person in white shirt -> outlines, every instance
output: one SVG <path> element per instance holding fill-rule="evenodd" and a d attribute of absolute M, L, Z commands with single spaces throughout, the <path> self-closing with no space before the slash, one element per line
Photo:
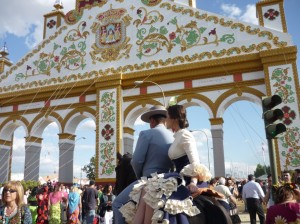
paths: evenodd
<path fill-rule="evenodd" d="M 232 194 L 227 186 L 225 186 L 226 181 L 224 177 L 220 177 L 218 181 L 218 185 L 214 188 L 214 190 L 224 195 L 225 196 L 224 200 L 223 198 L 218 198 L 218 200 L 225 209 L 229 211 L 230 210 L 229 201 L 230 200 L 235 204 L 236 204 L 236 200 L 232 195 Z"/>
<path fill-rule="evenodd" d="M 250 174 L 249 176 L 248 174 L 248 182 L 244 185 L 243 190 L 242 196 L 244 200 L 247 204 L 248 211 L 250 216 L 250 223 L 252 224 L 256 224 L 256 214 L 258 215 L 260 222 L 260 224 L 264 224 L 265 222 L 265 215 L 262 206 L 262 201 L 264 200 L 265 196 L 265 195 L 259 183 L 258 183 L 254 181 L 255 179 L 254 175 Z"/>
<path fill-rule="evenodd" d="M 3 186 L 1 186 L 0 191 L 0 206 L 2 206 L 3 202 L 2 203 L 2 198 Z"/>

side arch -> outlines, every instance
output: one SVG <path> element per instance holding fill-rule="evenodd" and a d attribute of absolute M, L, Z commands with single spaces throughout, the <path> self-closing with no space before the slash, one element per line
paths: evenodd
<path fill-rule="evenodd" d="M 127 107 L 124 112 L 124 123 L 123 127 L 130 127 L 134 129 L 134 123 L 139 116 L 153 105 L 160 105 L 162 104 L 158 101 L 152 99 L 148 99 L 150 100 L 136 101 L 134 102 L 128 106 Z M 147 106 L 148 105 L 150 106 Z"/>
<path fill-rule="evenodd" d="M 83 120 L 87 118 L 91 118 L 96 124 L 96 111 L 93 109 L 89 107 L 80 107 L 82 108 L 77 108 L 73 110 L 69 113 L 67 115 L 62 122 L 62 129 L 64 133 L 74 134 L 79 123 Z"/>
<path fill-rule="evenodd" d="M 63 132 L 62 131 L 62 127 L 61 125 L 63 121 L 62 117 L 57 113 L 53 111 L 51 112 L 41 113 L 36 116 L 30 124 L 28 128 L 28 129 L 30 136 L 39 137 L 37 138 L 42 138 L 43 131 L 49 124 L 54 122 L 58 125 L 59 133 Z"/>
<path fill-rule="evenodd" d="M 265 94 L 259 90 L 247 87 L 244 87 L 239 89 L 241 91 L 237 91 L 237 89 L 231 89 L 228 91 L 224 93 L 216 100 L 215 105 L 215 110 L 213 111 L 215 119 L 216 118 L 223 117 L 224 111 L 233 103 L 242 100 L 246 100 L 254 103 L 258 105 L 261 105 L 261 99 Z"/>
<path fill-rule="evenodd" d="M 7 141 L 11 141 L 11 137 L 13 133 L 17 128 L 21 126 L 24 128 L 25 132 L 25 136 L 28 136 L 29 131 L 28 130 L 29 123 L 27 119 L 21 116 L 17 115 L 18 116 L 11 116 L 6 119 L 1 123 L 0 128 L 0 139 L 3 140 Z"/>
<path fill-rule="evenodd" d="M 210 118 L 214 117 L 213 116 L 214 103 L 207 97 L 203 95 L 199 94 L 186 94 L 178 97 L 177 102 L 182 102 L 182 104 L 186 107 L 195 106 L 199 106 L 205 108 L 208 113 Z"/>

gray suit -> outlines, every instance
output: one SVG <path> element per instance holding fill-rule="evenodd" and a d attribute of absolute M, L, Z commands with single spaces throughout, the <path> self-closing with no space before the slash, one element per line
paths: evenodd
<path fill-rule="evenodd" d="M 174 140 L 172 133 L 166 129 L 164 125 L 160 124 L 153 128 L 145 131 L 140 132 L 139 138 L 135 149 L 131 163 L 138 179 L 143 176 L 150 176 L 151 173 L 164 173 L 169 172 L 172 167 L 172 163 L 168 155 L 168 150 L 170 146 Z M 119 211 L 120 207 L 129 201 L 129 194 L 132 190 L 133 186 L 138 182 L 136 181 L 131 184 L 120 193 L 115 199 L 112 204 L 114 215 L 114 224 L 121 224 L 125 223 L 124 219 Z"/>

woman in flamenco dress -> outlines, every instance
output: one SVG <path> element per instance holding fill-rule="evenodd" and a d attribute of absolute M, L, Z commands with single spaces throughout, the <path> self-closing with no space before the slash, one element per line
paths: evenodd
<path fill-rule="evenodd" d="M 167 111 L 166 126 L 173 131 L 175 139 L 169 149 L 168 154 L 174 163 L 175 168 L 175 172 L 171 173 L 159 174 L 154 173 L 151 178 L 142 178 L 134 187 L 130 195 L 131 200 L 126 204 L 120 208 L 120 210 L 127 223 L 156 223 L 185 224 L 189 223 L 189 217 L 197 216 L 201 212 L 193 203 L 191 194 L 198 191 L 197 184 L 201 181 L 207 181 L 211 179 L 211 174 L 205 166 L 200 164 L 195 138 L 187 128 L 189 126 L 187 118 L 186 109 L 181 105 L 177 105 L 168 106 Z"/>

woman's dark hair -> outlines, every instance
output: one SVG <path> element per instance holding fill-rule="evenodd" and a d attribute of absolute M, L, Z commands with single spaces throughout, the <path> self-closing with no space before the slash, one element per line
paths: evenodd
<path fill-rule="evenodd" d="M 189 127 L 189 125 L 188 121 L 186 117 L 186 109 L 181 105 L 174 105 L 167 108 L 168 114 L 171 119 L 174 119 L 178 120 L 179 124 L 179 126 L 181 129 Z"/>
<path fill-rule="evenodd" d="M 278 204 L 286 201 L 290 199 L 295 199 L 296 197 L 294 190 L 295 188 L 293 185 L 289 184 L 285 184 L 284 186 L 280 186 L 276 191 L 276 204 Z"/>

